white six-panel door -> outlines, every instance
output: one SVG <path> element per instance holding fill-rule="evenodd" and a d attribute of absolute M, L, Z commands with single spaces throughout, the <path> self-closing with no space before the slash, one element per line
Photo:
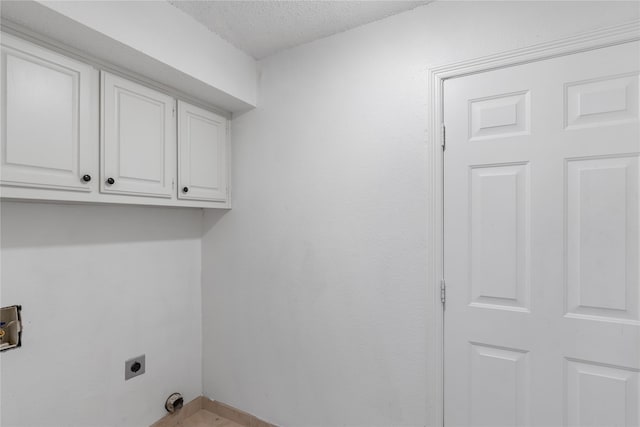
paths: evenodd
<path fill-rule="evenodd" d="M 227 121 L 224 117 L 179 100 L 178 105 L 179 116 L 178 125 L 178 153 L 179 181 L 178 198 L 185 199 L 216 201 L 225 201 L 227 197 L 227 142 Z"/>
<path fill-rule="evenodd" d="M 98 178 L 97 85 L 97 70 L 87 65 L 12 36 L 2 33 L 1 69 L 3 101 L 0 128 L 2 132 L 0 154 L 1 182 L 3 186 L 25 187 L 86 192 L 92 191 Z"/>
<path fill-rule="evenodd" d="M 445 426 L 639 426 L 640 397 L 639 182 L 639 91 L 640 47 L 637 42 L 620 45 L 445 81 L 444 116 L 448 141 L 445 153 L 444 271 L 447 287 L 445 318 Z"/>
<path fill-rule="evenodd" d="M 103 71 L 102 76 L 102 139 L 101 144 L 102 164 L 101 191 L 107 193 L 128 194 L 157 197 L 171 197 L 175 187 L 176 162 L 175 101 L 173 97 Z"/>

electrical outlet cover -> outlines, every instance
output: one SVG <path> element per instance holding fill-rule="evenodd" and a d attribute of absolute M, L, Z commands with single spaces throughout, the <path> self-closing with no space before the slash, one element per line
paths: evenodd
<path fill-rule="evenodd" d="M 125 362 L 125 380 L 128 380 L 134 377 L 141 375 L 145 373 L 145 354 L 137 357 L 130 359 Z"/>

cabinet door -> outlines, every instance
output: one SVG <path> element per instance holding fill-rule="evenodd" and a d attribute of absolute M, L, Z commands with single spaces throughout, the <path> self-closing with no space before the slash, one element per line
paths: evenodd
<path fill-rule="evenodd" d="M 98 143 L 97 112 L 98 72 L 90 66 L 2 32 L 1 65 L 1 114 L 0 185 L 7 186 L 90 192 L 98 176 Z"/>
<path fill-rule="evenodd" d="M 227 163 L 227 120 L 223 117 L 181 101 L 178 102 L 179 110 L 179 179 L 178 198 L 183 199 L 214 201 L 227 201 L 227 181 L 228 174 Z"/>
<path fill-rule="evenodd" d="M 149 88 L 108 73 L 102 72 L 102 136 L 101 147 L 102 161 L 101 192 L 132 195 L 171 198 L 175 179 L 175 156 L 176 146 L 175 123 L 175 102 L 173 98 Z"/>

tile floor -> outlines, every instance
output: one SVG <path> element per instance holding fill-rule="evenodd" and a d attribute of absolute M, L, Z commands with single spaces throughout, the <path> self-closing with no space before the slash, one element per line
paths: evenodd
<path fill-rule="evenodd" d="M 210 412 L 206 410 L 200 410 L 177 424 L 181 427 L 243 427 L 242 425 L 216 414 Z"/>
<path fill-rule="evenodd" d="M 188 403 L 180 410 L 172 414 L 168 414 L 161 419 L 154 423 L 151 427 L 277 427 L 245 412 L 220 402 L 211 400 L 205 397 L 201 396 Z"/>

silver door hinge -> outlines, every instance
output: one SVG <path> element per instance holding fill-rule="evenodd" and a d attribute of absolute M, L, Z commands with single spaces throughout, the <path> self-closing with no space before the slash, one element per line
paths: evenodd
<path fill-rule="evenodd" d="M 441 145 L 443 152 L 446 148 L 446 128 L 444 124 L 444 122 L 441 126 Z"/>
<path fill-rule="evenodd" d="M 442 279 L 440 283 L 440 296 L 442 304 L 444 305 L 446 301 L 446 284 L 444 279 Z"/>

